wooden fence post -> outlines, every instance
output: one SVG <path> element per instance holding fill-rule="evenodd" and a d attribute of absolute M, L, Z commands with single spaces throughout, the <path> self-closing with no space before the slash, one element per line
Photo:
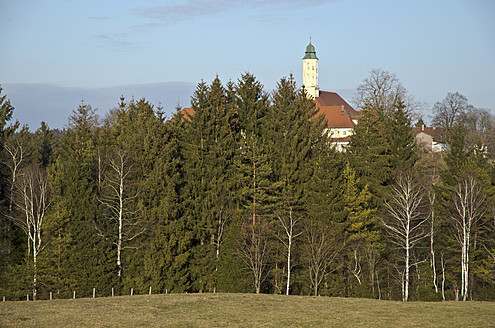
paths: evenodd
<path fill-rule="evenodd" d="M 50 290 L 50 302 L 52 299 L 52 292 Z"/>
<path fill-rule="evenodd" d="M 6 300 L 5 296 L 3 296 L 3 302 L 7 301 Z"/>
<path fill-rule="evenodd" d="M 114 297 L 114 288 L 112 286 L 112 297 Z"/>
<path fill-rule="evenodd" d="M 73 291 L 73 298 L 75 301 L 76 297 L 76 291 Z"/>
<path fill-rule="evenodd" d="M 131 286 L 131 296 L 133 296 L 133 288 Z"/>
<path fill-rule="evenodd" d="M 93 298 L 95 298 L 95 288 L 93 288 Z"/>
<path fill-rule="evenodd" d="M 29 301 L 29 294 L 27 294 L 27 301 Z"/>
<path fill-rule="evenodd" d="M 152 293 L 152 288 L 150 285 L 149 290 L 149 295 L 153 294 Z"/>

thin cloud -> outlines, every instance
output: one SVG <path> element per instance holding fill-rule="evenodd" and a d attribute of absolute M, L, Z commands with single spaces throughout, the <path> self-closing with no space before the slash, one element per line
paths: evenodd
<path fill-rule="evenodd" d="M 111 48 L 117 50 L 122 50 L 120 51 L 136 48 L 137 44 L 131 40 L 128 33 L 112 33 L 114 34 L 108 33 L 110 34 L 98 34 L 93 37 L 99 44 L 100 47 L 107 48 Z"/>
<path fill-rule="evenodd" d="M 164 23 L 168 24 L 193 18 L 213 16 L 228 11 L 240 9 L 252 9 L 257 10 L 268 7 L 276 7 L 279 9 L 292 8 L 301 4 L 301 0 L 238 0 L 234 1 L 230 0 L 213 0 L 209 1 L 199 0 L 187 0 L 184 2 L 167 5 L 140 8 L 132 10 L 148 18 L 159 20 Z M 317 0 L 308 5 L 315 6 L 335 1 L 337 0 Z"/>

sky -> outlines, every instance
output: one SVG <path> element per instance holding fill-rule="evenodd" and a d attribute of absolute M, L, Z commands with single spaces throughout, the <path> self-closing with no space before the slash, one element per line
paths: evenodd
<path fill-rule="evenodd" d="M 269 92 L 274 89 L 281 77 L 293 74 L 298 84 L 302 84 L 302 59 L 310 35 L 319 59 L 319 85 L 321 90 L 336 91 L 350 101 L 357 86 L 376 68 L 395 74 L 413 97 L 424 104 L 426 119 L 434 103 L 443 99 L 450 92 L 458 92 L 466 96 L 474 107 L 490 109 L 495 115 L 495 0 L 418 0 L 414 1 L 380 0 L 251 0 L 96 0 L 0 0 L 0 85 L 14 107 L 14 117 L 34 131 L 43 119 L 52 128 L 65 128 L 69 115 L 83 102 L 97 108 L 101 117 L 118 104 L 121 94 L 127 99 L 144 97 L 156 105 L 161 104 L 170 117 L 177 105 L 188 107 L 195 87 L 201 80 L 211 82 L 217 74 L 222 82 L 235 81 L 245 72 L 253 73 Z"/>

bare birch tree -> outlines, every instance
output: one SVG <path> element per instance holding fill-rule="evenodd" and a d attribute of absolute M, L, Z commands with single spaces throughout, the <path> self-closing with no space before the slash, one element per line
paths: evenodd
<path fill-rule="evenodd" d="M 109 214 L 107 218 L 110 222 L 109 227 L 104 229 L 97 227 L 99 235 L 103 237 L 117 247 L 116 261 L 118 269 L 117 275 L 121 278 L 122 272 L 122 252 L 126 249 L 134 248 L 126 245 L 143 233 L 145 229 L 142 225 L 137 214 L 138 212 L 135 205 L 135 199 L 138 194 L 129 194 L 129 178 L 132 172 L 132 166 L 130 165 L 128 156 L 126 151 L 120 149 L 115 152 L 114 156 L 110 156 L 109 161 L 109 171 L 105 178 L 108 191 L 104 194 L 100 200 L 109 210 Z"/>
<path fill-rule="evenodd" d="M 453 213 L 451 222 L 454 228 L 454 235 L 461 248 L 461 296 L 465 302 L 467 298 L 469 285 L 469 255 L 471 240 L 472 228 L 481 218 L 485 212 L 484 207 L 485 197 L 479 184 L 476 179 L 472 174 L 467 174 L 457 185 L 453 191 L 452 200 Z"/>
<path fill-rule="evenodd" d="M 45 212 L 49 205 L 48 200 L 49 192 L 47 178 L 45 172 L 38 168 L 32 167 L 27 170 L 19 179 L 16 190 L 15 205 L 23 212 L 22 216 L 12 218 L 15 224 L 19 226 L 27 235 L 29 244 L 32 249 L 33 271 L 33 299 L 37 300 L 38 280 L 37 259 L 44 246 L 42 242 L 42 233 L 43 221 L 45 217 Z"/>
<path fill-rule="evenodd" d="M 307 238 L 308 248 L 308 259 L 309 273 L 314 295 L 315 296 L 319 296 L 320 286 L 328 274 L 331 273 L 330 267 L 342 250 L 345 244 L 341 243 L 338 247 L 335 238 L 333 238 L 331 230 L 324 224 L 317 222 L 311 222 L 306 226 L 305 233 Z"/>
<path fill-rule="evenodd" d="M 9 203 L 9 213 L 13 212 L 12 211 L 13 198 L 14 190 L 19 173 L 22 164 L 27 155 L 24 145 L 23 145 L 19 140 L 15 139 L 5 145 L 5 149 L 9 155 L 9 160 L 5 163 L 11 172 L 11 184 L 10 197 L 11 199 Z"/>
<path fill-rule="evenodd" d="M 429 220 L 430 230 L 429 234 L 430 238 L 430 253 L 431 257 L 430 260 L 430 264 L 432 269 L 433 277 L 433 284 L 435 288 L 435 292 L 437 295 L 438 291 L 437 275 L 436 268 L 435 247 L 434 243 L 435 231 L 435 217 L 436 195 L 435 190 L 428 190 L 429 212 Z"/>
<path fill-rule="evenodd" d="M 216 259 L 218 260 L 220 256 L 220 249 L 223 242 L 223 238 L 225 230 L 225 225 L 229 222 L 232 215 L 232 210 L 226 202 L 219 202 L 222 203 L 216 206 L 217 211 L 216 234 L 214 237 L 214 244 L 216 248 Z"/>
<path fill-rule="evenodd" d="M 242 240 L 240 247 L 240 253 L 241 257 L 253 275 L 253 281 L 256 293 L 260 293 L 262 285 L 267 276 L 267 269 L 270 249 L 269 240 L 269 229 L 268 225 L 262 217 L 256 216 L 258 220 L 254 222 L 245 224 L 243 228 Z"/>
<path fill-rule="evenodd" d="M 424 227 L 424 223 L 427 222 L 427 218 L 422 218 L 421 208 L 423 199 L 424 191 L 415 181 L 411 173 L 400 173 L 389 195 L 390 200 L 385 202 L 386 207 L 390 218 L 386 223 L 383 219 L 383 223 L 390 237 L 390 240 L 403 252 L 401 256 L 404 262 L 403 285 L 403 301 L 407 301 L 409 296 L 410 268 L 415 264 L 412 260 L 412 253 L 415 247 L 420 241 L 428 236 L 428 232 Z"/>
<path fill-rule="evenodd" d="M 287 272 L 286 295 L 289 295 L 290 284 L 292 264 L 291 260 L 292 256 L 292 251 L 293 245 L 295 241 L 303 232 L 297 230 L 298 223 L 302 217 L 297 217 L 291 205 L 287 204 L 287 210 L 285 214 L 276 213 L 275 214 L 282 226 L 285 234 L 284 238 L 279 238 L 285 247 L 286 248 Z"/>
<path fill-rule="evenodd" d="M 25 160 L 28 155 L 23 144 L 15 135 L 14 137 L 8 140 L 4 146 L 4 148 L 8 155 L 5 164 L 10 170 L 10 188 L 8 198 L 9 198 L 8 211 L 7 215 L 10 218 L 14 217 L 13 216 L 14 195 L 17 181 L 20 173 L 21 166 Z M 5 221 L 5 226 L 3 227 L 6 232 L 11 230 L 10 221 Z M 11 241 L 7 239 L 6 244 L 6 250 L 9 254 L 11 250 Z M 31 244 L 28 236 L 28 256 L 29 256 Z"/>
<path fill-rule="evenodd" d="M 380 259 L 380 253 L 379 246 L 375 244 L 369 243 L 364 248 L 367 263 L 369 268 L 370 278 L 370 285 L 371 283 L 373 297 L 376 297 L 375 285 L 376 283 L 378 294 L 378 299 L 381 299 L 381 293 L 379 280 L 377 267 Z"/>

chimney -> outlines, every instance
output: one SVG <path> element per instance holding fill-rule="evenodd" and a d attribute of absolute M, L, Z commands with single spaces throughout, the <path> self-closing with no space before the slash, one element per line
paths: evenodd
<path fill-rule="evenodd" d="M 341 105 L 341 112 L 344 112 L 344 105 Z"/>
<path fill-rule="evenodd" d="M 423 132 L 425 127 L 423 123 L 421 127 L 422 129 Z"/>

